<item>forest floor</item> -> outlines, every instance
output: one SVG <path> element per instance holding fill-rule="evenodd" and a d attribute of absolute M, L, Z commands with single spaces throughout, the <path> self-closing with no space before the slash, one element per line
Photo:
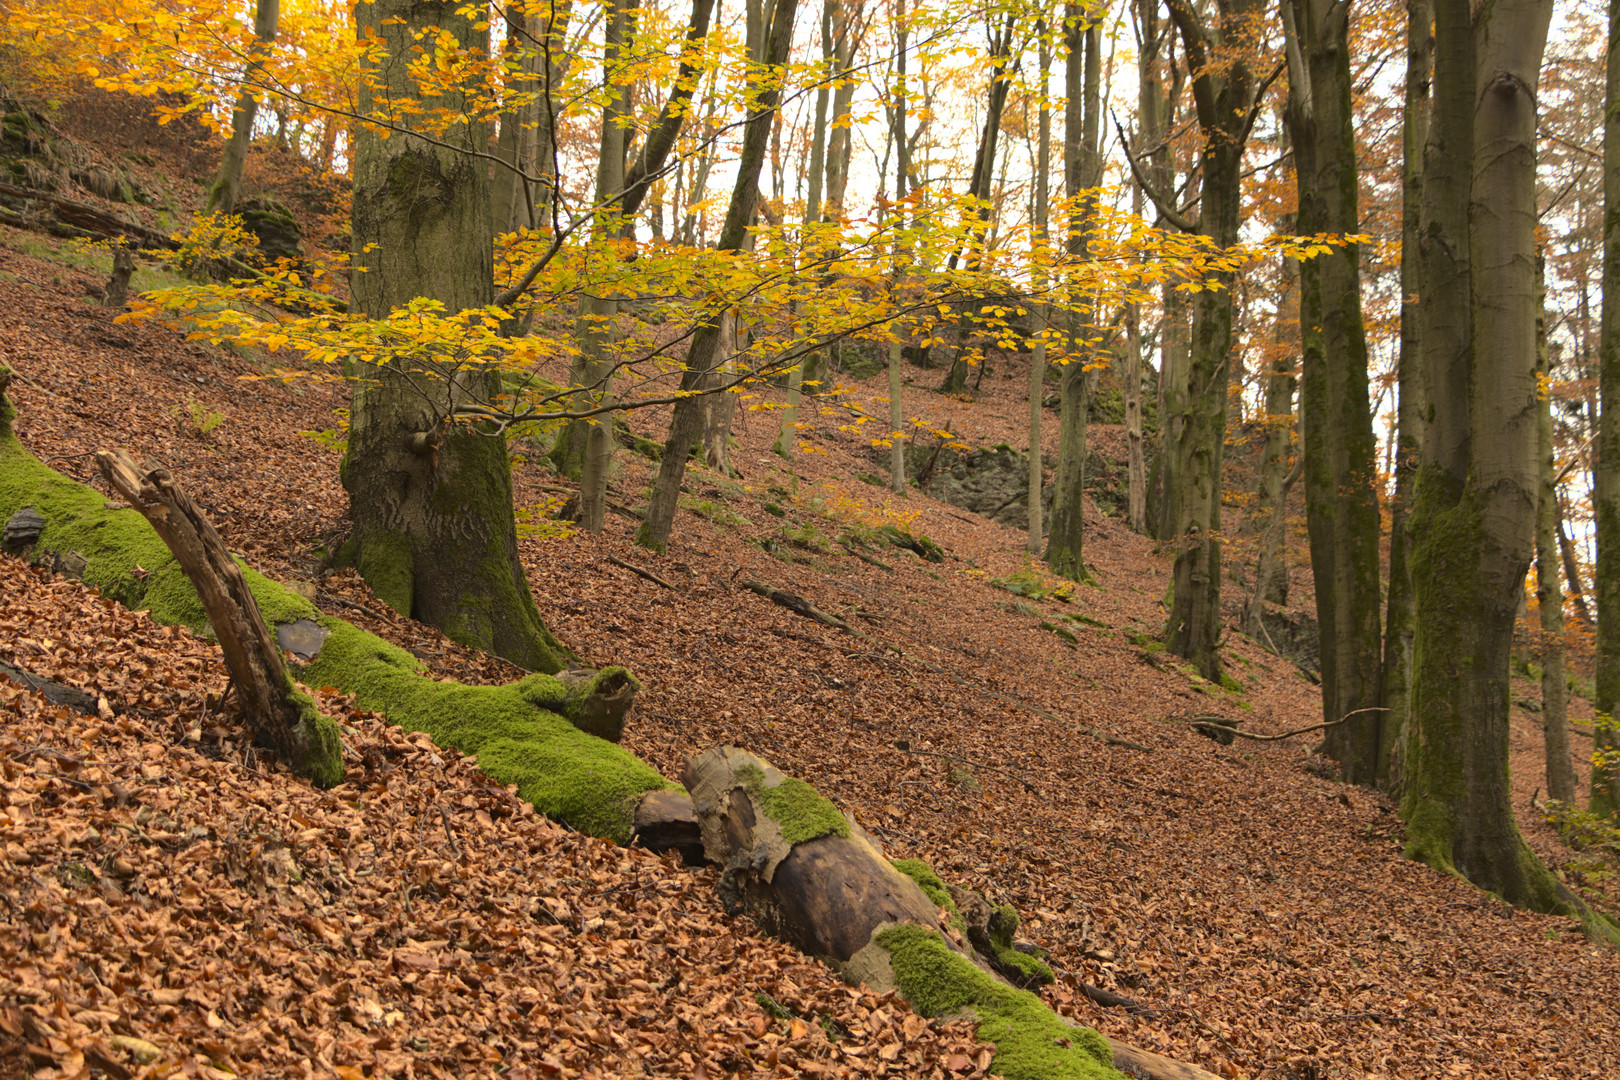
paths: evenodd
<path fill-rule="evenodd" d="M 1606 1078 L 1620 1075 L 1620 956 L 1588 943 L 1574 919 L 1526 913 L 1401 857 L 1401 823 L 1382 794 L 1327 780 L 1315 734 L 1222 746 L 1188 727 L 1189 716 L 1220 713 L 1265 736 L 1319 723 L 1319 691 L 1290 663 L 1229 628 L 1223 652 L 1237 688 L 1204 685 L 1155 648 L 1171 559 L 1117 518 L 1089 512 L 1085 556 L 1096 577 L 1065 601 L 1012 596 L 993 579 L 1049 585 L 1018 533 L 915 493 L 895 499 L 853 477 L 882 465 L 837 411 L 810 416 L 791 464 L 770 453 L 779 413 L 738 411 L 735 480 L 695 468 L 667 557 L 634 547 L 632 520 L 614 513 L 600 536 L 545 527 L 543 508 L 569 487 L 531 458 L 515 474 L 519 508 L 534 511 L 522 556 L 547 625 L 589 665 L 626 664 L 644 683 L 624 744 L 673 778 L 687 757 L 720 743 L 749 747 L 852 811 L 893 857 L 925 858 L 944 876 L 1016 907 L 1059 975 L 1044 997 L 1057 1011 L 1117 1039 L 1250 1080 L 1386 1077 Z M 100 717 L 69 713 L 0 678 L 0 1077 L 97 1075 L 534 1076 L 986 1076 L 991 1055 L 966 1022 L 925 1023 L 899 1001 L 863 992 L 720 910 L 713 874 L 594 840 L 538 817 L 464 760 L 326 695 L 347 730 L 348 782 L 319 793 L 258 756 L 210 701 L 226 683 L 216 647 L 0 556 L 0 658 L 104 697 Z M 265 359 L 204 347 L 161 325 L 120 323 L 85 296 L 99 274 L 36 235 L 0 228 L 0 363 L 12 366 L 22 442 L 59 471 L 95 483 L 92 452 L 118 446 L 163 461 L 253 566 L 304 589 L 325 609 L 409 647 L 448 678 L 499 682 L 516 672 L 387 611 L 352 573 L 322 574 L 313 553 L 345 528 L 337 451 L 306 433 L 335 429 L 347 395 L 341 383 L 267 379 Z M 906 409 L 972 444 L 1023 443 L 1025 370 L 1001 360 L 971 404 L 925 390 L 943 373 L 915 371 Z M 1533 849 L 1605 911 L 1618 912 L 1614 882 L 1560 839 L 1532 805 L 1544 770 L 1537 713 L 1513 710 L 1512 763 L 1518 821 Z M 945 549 L 937 565 L 892 548 L 866 563 L 833 542 L 853 527 L 901 520 Z M 859 631 L 819 626 L 736 586 L 742 577 L 790 589 Z M 652 463 L 622 452 L 613 501 L 640 504 Z M 1095 1006 L 1084 984 L 1134 999 L 1132 1010 Z M 634 429 L 660 441 L 667 414 L 636 412 Z M 849 394 L 877 409 L 880 379 Z M 1590 726 L 1573 735 L 1577 763 L 1590 752 Z M 612 560 L 649 569 L 675 587 L 653 584 Z M 1515 682 L 1514 698 L 1535 704 L 1537 686 Z"/>

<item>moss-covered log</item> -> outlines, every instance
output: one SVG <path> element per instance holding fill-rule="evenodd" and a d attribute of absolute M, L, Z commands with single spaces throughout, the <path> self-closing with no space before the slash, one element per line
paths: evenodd
<path fill-rule="evenodd" d="M 438 743 L 478 757 L 480 767 L 498 782 L 512 784 L 540 810 L 586 832 L 624 843 L 630 840 L 634 813 L 644 793 L 672 787 L 655 770 L 626 751 L 581 729 L 601 726 L 604 717 L 621 716 L 637 685 L 628 671 L 613 667 L 585 676 L 571 672 L 566 680 L 539 673 L 503 686 L 468 686 L 433 679 L 410 653 L 319 610 L 305 598 L 243 566 L 242 575 L 267 625 L 305 665 L 295 673 L 305 684 L 334 686 L 408 730 L 427 732 Z M 128 607 L 149 610 L 155 620 L 210 635 L 211 626 L 201 600 L 165 544 L 136 510 L 110 508 L 104 495 L 46 468 L 18 442 L 12 429 L 14 414 L 3 393 L 9 371 L 0 367 L 0 521 L 31 506 L 46 522 L 29 554 L 36 561 L 76 576 Z"/>
<path fill-rule="evenodd" d="M 1017 917 L 1010 907 L 992 905 L 977 893 L 947 885 L 924 863 L 909 859 L 890 864 L 876 843 L 805 782 L 784 775 L 760 757 L 734 747 L 721 747 L 689 760 L 682 775 L 694 805 L 707 859 L 722 866 L 721 896 L 730 911 L 745 911 L 774 934 L 832 963 L 847 978 L 881 992 L 897 988 L 922 1015 L 933 1017 L 969 1011 L 978 1021 L 978 1035 L 998 1046 L 992 1071 L 1012 1080 L 1116 1080 L 1123 1070 L 1146 1080 L 1215 1080 L 1212 1073 L 1110 1041 L 1057 1015 L 1034 994 L 1019 988 L 1052 981 L 1051 972 L 1039 958 L 1014 946 Z"/>

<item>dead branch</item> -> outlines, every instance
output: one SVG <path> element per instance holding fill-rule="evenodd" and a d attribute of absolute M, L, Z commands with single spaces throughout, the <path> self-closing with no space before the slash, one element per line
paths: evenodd
<path fill-rule="evenodd" d="M 612 564 L 627 570 L 651 582 L 671 591 L 677 591 L 675 586 L 655 573 L 630 563 L 612 555 L 608 555 L 607 560 Z"/>
<path fill-rule="evenodd" d="M 1334 727 L 1362 714 L 1370 712 L 1389 712 L 1387 707 L 1368 707 L 1353 711 L 1338 719 L 1317 724 L 1279 734 L 1267 735 L 1250 734 L 1239 730 L 1229 718 L 1215 715 L 1199 716 L 1181 722 L 1194 727 L 1218 727 L 1236 737 L 1258 742 L 1280 741 L 1299 735 Z"/>
<path fill-rule="evenodd" d="M 983 769 L 999 773 L 1018 781 L 1034 794 L 1041 794 L 1040 789 L 1024 777 L 1006 769 L 978 762 L 955 755 L 913 749 L 902 739 L 894 744 L 896 748 L 907 754 L 930 757 L 962 763 L 976 769 Z"/>
<path fill-rule="evenodd" d="M 740 579 L 737 583 L 744 588 L 761 596 L 802 616 L 825 625 L 844 630 L 858 636 L 866 636 L 841 619 L 825 612 L 803 598 L 770 585 L 748 579 Z"/>

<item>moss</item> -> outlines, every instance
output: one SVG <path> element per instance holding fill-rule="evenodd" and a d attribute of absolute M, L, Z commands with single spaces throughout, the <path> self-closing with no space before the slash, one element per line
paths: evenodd
<path fill-rule="evenodd" d="M 891 862 L 894 868 L 913 880 L 935 905 L 955 914 L 957 910 L 946 886 L 929 864 L 921 860 L 913 859 L 902 859 Z"/>
<path fill-rule="evenodd" d="M 890 955 L 898 987 L 919 1013 L 930 1018 L 970 1010 L 976 1016 L 978 1037 L 997 1044 L 991 1070 L 1010 1080 L 1120 1080 L 1121 1074 L 1112 1067 L 1112 1051 L 1106 1039 L 1093 1030 L 1072 1025 L 1051 1011 L 1035 994 L 1007 986 L 949 948 L 937 932 L 915 925 L 897 925 L 879 932 L 874 938 Z"/>
<path fill-rule="evenodd" d="M 851 831 L 848 822 L 836 807 L 807 783 L 794 777 L 785 777 L 778 785 L 766 786 L 764 773 L 756 766 L 749 765 L 738 769 L 737 774 L 749 792 L 757 798 L 766 812 L 779 828 L 785 841 L 790 845 L 802 843 L 827 835 L 848 837 Z"/>
<path fill-rule="evenodd" d="M 568 702 L 569 691 L 554 679 L 538 675 L 507 686 L 471 687 L 431 680 L 409 653 L 340 620 L 324 616 L 304 598 L 247 568 L 245 578 L 270 626 L 312 617 L 330 632 L 318 657 L 302 671 L 303 681 L 354 693 L 363 707 L 386 713 L 391 721 L 478 757 L 483 770 L 501 783 L 513 783 L 539 810 L 592 834 L 627 843 L 634 806 L 644 792 L 670 786 L 655 770 L 619 747 L 586 734 L 539 702 Z M 35 506 L 48 522 L 40 546 L 55 552 L 80 552 L 86 559 L 83 580 L 129 607 L 149 607 L 155 620 L 209 631 L 201 603 L 163 542 L 134 509 L 108 510 L 104 495 L 50 471 L 17 442 L 10 429 L 12 414 L 0 395 L 0 521 L 26 506 Z M 311 761 L 339 750 L 337 730 L 308 703 L 308 715 L 295 736 Z M 335 774 L 329 766 L 314 776 L 318 783 L 341 780 L 341 757 Z M 628 674 L 612 668 L 602 671 L 590 685 Z M 128 571 L 137 565 L 147 573 L 139 578 Z"/>
<path fill-rule="evenodd" d="M 356 567 L 377 597 L 397 612 L 407 616 L 411 614 L 414 583 L 413 553 L 409 539 L 404 534 L 376 532 L 367 535 L 357 548 Z"/>
<path fill-rule="evenodd" d="M 1011 905 L 1003 904 L 996 907 L 995 917 L 990 920 L 988 929 L 994 957 L 999 966 L 1018 972 L 1022 985 L 1040 984 L 1044 985 L 1053 983 L 1055 979 L 1053 972 L 1041 957 L 1022 951 L 1014 947 L 1012 938 L 1021 922 L 1015 909 Z"/>
<path fill-rule="evenodd" d="M 567 700 L 569 691 L 549 675 L 532 675 L 516 683 L 497 686 L 471 686 L 429 679 L 409 652 L 329 616 L 318 621 L 330 632 L 318 655 L 305 669 L 305 681 L 327 683 L 355 694 L 362 707 L 386 713 L 390 721 L 409 730 L 427 732 L 435 742 L 477 756 L 479 767 L 498 782 L 517 785 L 520 796 L 549 816 L 562 819 L 578 830 L 627 844 L 635 805 L 645 792 L 671 787 L 656 771 L 621 747 L 586 734 L 550 708 Z M 612 678 L 619 669 L 606 669 L 597 678 Z"/>
<path fill-rule="evenodd" d="M 305 693 L 294 691 L 291 696 L 299 708 L 300 718 L 294 730 L 294 740 L 299 760 L 291 763 L 295 772 L 309 778 L 314 785 L 320 788 L 331 788 L 344 781 L 344 773 L 341 739 L 338 727 L 332 719 L 320 714 L 312 698 Z"/>

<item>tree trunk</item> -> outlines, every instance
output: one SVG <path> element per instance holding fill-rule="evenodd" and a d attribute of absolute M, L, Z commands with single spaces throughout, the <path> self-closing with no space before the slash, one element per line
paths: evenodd
<path fill-rule="evenodd" d="M 863 0 L 834 0 L 833 26 L 835 31 L 836 84 L 833 91 L 832 114 L 832 129 L 828 139 L 824 220 L 842 220 L 845 212 L 845 201 L 852 151 L 852 106 L 856 85 L 853 75 L 856 49 L 865 29 L 861 21 Z"/>
<path fill-rule="evenodd" d="M 1379 577 L 1381 519 L 1374 488 L 1376 445 L 1369 403 L 1366 339 L 1360 301 L 1359 244 L 1342 244 L 1302 264 L 1300 300 L 1304 482 L 1312 568 L 1321 638 L 1322 709 L 1325 723 L 1351 718 L 1326 729 L 1325 746 L 1345 781 L 1371 786 L 1386 774 L 1379 752 L 1382 723 L 1382 641 Z M 1288 50 L 1291 90 L 1287 115 L 1298 179 L 1298 232 L 1354 235 L 1360 230 L 1349 48 L 1349 5 L 1325 0 L 1292 0 L 1282 11 L 1290 28 Z"/>
<path fill-rule="evenodd" d="M 1177 443 L 1170 449 L 1177 488 L 1174 536 L 1179 550 L 1175 561 L 1173 607 L 1163 636 L 1170 651 L 1191 661 L 1204 677 L 1218 682 L 1221 667 L 1217 651 L 1220 629 L 1221 539 L 1221 472 L 1226 423 L 1234 315 L 1231 274 L 1216 273 L 1212 280 L 1219 288 L 1206 288 L 1194 295 L 1185 416 Z M 1170 0 L 1169 8 L 1184 44 L 1203 142 L 1200 158 L 1202 183 L 1198 229 L 1219 248 L 1233 247 L 1239 237 L 1243 148 L 1256 93 L 1254 44 L 1247 28 L 1257 24 L 1265 8 L 1261 0 L 1235 0 L 1222 8 L 1218 34 L 1209 29 L 1190 0 Z M 1212 54 L 1217 40 L 1222 43 L 1219 63 Z"/>
<path fill-rule="evenodd" d="M 1564 616 L 1559 564 L 1555 536 L 1557 469 L 1551 406 L 1551 387 L 1545 304 L 1545 259 L 1538 259 L 1537 306 L 1537 358 L 1539 383 L 1538 440 L 1539 494 L 1536 517 L 1536 572 L 1540 641 L 1542 712 L 1548 798 L 1572 805 L 1576 794 L 1576 781 L 1570 756 L 1564 644 Z"/>
<path fill-rule="evenodd" d="M 1102 16 L 1080 4 L 1065 4 L 1066 84 L 1064 151 L 1066 195 L 1070 209 L 1065 248 L 1069 263 L 1076 264 L 1085 259 L 1096 208 L 1094 195 L 1081 195 L 1100 183 L 1100 26 L 1089 19 Z M 1066 357 L 1060 383 L 1059 445 L 1054 477 L 1054 497 L 1045 560 L 1054 572 L 1078 582 L 1087 579 L 1083 556 L 1084 463 L 1086 451 L 1087 378 L 1084 368 L 1087 350 L 1081 344 L 1091 331 L 1092 308 L 1078 296 L 1070 295 L 1066 315 Z"/>
<path fill-rule="evenodd" d="M 1264 635 L 1263 618 L 1266 602 L 1286 604 L 1289 590 L 1286 523 L 1289 480 L 1294 474 L 1289 464 L 1294 432 L 1293 400 L 1296 383 L 1292 327 L 1285 314 L 1298 282 L 1298 264 L 1285 260 L 1280 271 L 1282 278 L 1273 330 L 1273 359 L 1265 383 L 1265 396 L 1261 420 L 1262 438 L 1254 506 L 1249 529 L 1258 547 L 1254 578 L 1244 609 L 1242 630 L 1251 637 L 1260 638 Z"/>
<path fill-rule="evenodd" d="M 452 420 L 454 408 L 465 400 L 489 401 L 498 383 L 497 370 L 419 355 L 386 363 L 351 362 L 349 372 L 360 380 L 353 398 L 349 444 L 341 475 L 350 496 L 353 530 L 348 552 L 378 596 L 396 610 L 438 627 L 458 642 L 493 652 L 525 668 L 556 672 L 562 665 L 562 649 L 544 628 L 518 558 L 506 441 Z M 396 131 L 387 140 L 361 126 L 355 130 L 353 184 L 354 295 L 357 308 L 375 320 L 419 296 L 437 300 L 448 314 L 489 305 L 494 297 L 488 165 L 476 156 L 488 143 L 482 125 L 462 125 L 432 142 Z M 487 34 L 446 8 L 416 5 L 403 0 L 381 0 L 357 8 L 362 32 L 376 31 L 393 57 L 409 57 L 419 30 L 443 29 L 476 54 L 487 47 Z M 460 111 L 459 95 L 442 101 L 420 99 L 402 61 L 367 71 L 361 81 L 360 112 L 378 110 L 382 96 Z"/>
<path fill-rule="evenodd" d="M 573 0 L 559 0 L 548 12 L 525 15 L 521 5 L 509 5 L 505 18 L 512 66 L 523 75 L 516 89 L 535 98 L 507 108 L 501 115 L 496 153 L 507 167 L 496 169 L 493 182 L 494 227 L 497 234 L 538 227 L 547 219 L 557 178 L 554 167 L 555 88 L 565 76 L 570 62 L 564 48 Z"/>
<path fill-rule="evenodd" d="M 1423 177 L 1422 346 L 1429 419 L 1412 515 L 1416 624 L 1413 712 L 1403 745 L 1407 854 L 1462 876 L 1516 904 L 1546 911 L 1569 911 L 1574 902 L 1525 845 L 1514 822 L 1508 787 L 1509 673 L 1514 626 L 1530 558 L 1537 491 L 1534 462 L 1536 432 L 1535 311 L 1535 90 L 1551 9 L 1550 0 L 1508 0 L 1481 11 L 1478 24 L 1471 24 L 1469 0 L 1436 0 L 1434 103 Z"/>
<path fill-rule="evenodd" d="M 570 366 L 570 384 L 586 391 L 586 403 L 593 407 L 611 404 L 613 389 L 613 347 L 617 339 L 614 324 L 618 306 L 609 284 L 616 275 L 618 252 L 613 242 L 623 223 L 617 198 L 625 189 L 625 162 L 632 88 L 624 70 L 630 59 L 639 0 L 627 0 L 611 7 L 604 32 L 603 84 L 611 88 L 602 110 L 595 198 L 594 244 L 587 246 L 587 274 L 601 284 L 589 285 L 579 304 L 575 334 L 580 350 Z M 580 523 L 590 532 L 601 532 L 605 521 L 608 477 L 613 461 L 612 413 L 570 422 L 559 435 L 550 457 L 563 475 L 578 475 L 580 482 Z M 594 262 L 599 268 L 592 276 L 589 264 Z"/>
<path fill-rule="evenodd" d="M 1039 555 L 1044 540 L 1043 499 L 1042 415 L 1044 406 L 1044 380 L 1047 363 L 1047 333 L 1051 307 L 1044 295 L 1047 286 L 1046 263 L 1050 259 L 1049 243 L 1051 128 L 1051 112 L 1048 91 L 1051 51 L 1044 19 L 1037 26 L 1039 75 L 1036 168 L 1033 213 L 1033 254 L 1036 267 L 1033 282 L 1037 300 L 1033 308 L 1039 332 L 1033 345 L 1029 383 L 1029 419 L 1027 492 L 1028 512 L 1026 548 L 1031 555 Z"/>
<path fill-rule="evenodd" d="M 1609 817 L 1620 816 L 1620 729 L 1615 728 L 1615 712 L 1620 703 L 1620 0 L 1610 0 L 1609 10 L 1603 164 L 1604 178 L 1603 282 L 1599 350 L 1601 404 L 1594 475 L 1597 558 L 1595 586 L 1598 621 L 1595 707 L 1600 720 L 1595 730 L 1593 771 L 1590 796 L 1592 812 Z"/>
<path fill-rule="evenodd" d="M 250 721 L 256 743 L 270 750 L 295 773 L 324 788 L 343 781 L 342 748 L 336 724 L 319 714 L 309 696 L 296 689 L 283 661 L 281 644 L 267 627 L 241 570 L 212 525 L 166 470 L 151 462 L 140 468 L 126 451 L 100 452 L 95 456 L 102 474 L 112 487 L 154 527 L 196 590 L 221 649 L 237 699 Z"/>
<path fill-rule="evenodd" d="M 764 70 L 757 93 L 751 94 L 734 189 L 717 246 L 720 251 L 740 251 L 758 206 L 758 179 L 771 129 L 771 119 L 779 102 L 784 64 L 788 55 L 797 0 L 775 0 L 769 23 Z M 701 399 L 693 395 L 713 365 L 719 334 L 718 313 L 711 314 L 698 326 L 691 341 L 680 389 L 689 395 L 677 401 L 647 516 L 637 535 L 637 543 L 658 551 L 666 550 L 678 500 L 679 489 L 692 443 L 700 433 L 703 409 Z"/>
<path fill-rule="evenodd" d="M 801 251 L 813 261 L 819 254 L 819 245 L 814 242 L 815 227 L 822 219 L 822 205 L 827 159 L 829 84 L 834 77 L 835 45 L 833 34 L 833 17 L 838 0 L 824 0 L 821 18 L 822 79 L 817 91 L 807 170 L 809 187 L 801 236 Z M 815 353 L 805 353 L 788 372 L 786 400 L 781 427 L 773 447 L 774 452 L 785 459 L 791 459 L 795 441 L 805 370 Z"/>
<path fill-rule="evenodd" d="M 896 153 L 896 165 L 894 185 L 896 239 L 892 286 L 897 309 L 906 269 L 905 258 L 899 238 L 903 226 L 908 183 L 908 149 L 906 141 L 907 96 L 906 92 L 907 26 L 905 0 L 897 0 L 895 19 L 897 39 L 896 58 L 897 88 L 892 131 Z M 890 490 L 896 494 L 906 494 L 905 438 L 903 406 L 902 347 L 897 333 L 889 343 L 886 368 L 889 404 Z"/>
<path fill-rule="evenodd" d="M 240 195 L 242 179 L 258 106 L 253 86 L 248 85 L 261 78 L 265 65 L 265 56 L 274 42 L 278 31 L 280 0 L 256 0 L 254 25 L 256 43 L 244 72 L 242 89 L 232 114 L 232 131 L 224 150 L 220 168 L 209 191 L 206 209 L 227 214 L 233 213 Z"/>
<path fill-rule="evenodd" d="M 1402 252 L 1400 275 L 1402 295 L 1398 368 L 1393 499 L 1390 504 L 1391 530 L 1389 576 L 1384 649 L 1383 701 L 1385 708 L 1380 757 L 1387 770 L 1386 787 L 1398 793 L 1403 785 L 1400 749 L 1410 713 L 1415 617 L 1408 524 L 1418 464 L 1423 392 L 1420 316 L 1417 300 L 1420 283 L 1420 263 L 1423 156 L 1429 121 L 1429 98 L 1434 44 L 1430 0 L 1411 0 L 1407 9 L 1407 61 L 1403 109 Z"/>

